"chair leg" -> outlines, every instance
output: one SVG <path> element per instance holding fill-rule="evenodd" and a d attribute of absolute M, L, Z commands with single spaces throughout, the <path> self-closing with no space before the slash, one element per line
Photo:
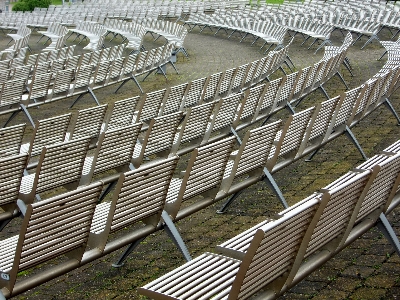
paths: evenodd
<path fill-rule="evenodd" d="M 323 86 L 321 85 L 320 84 L 318 88 L 322 91 L 322 92 L 327 99 L 331 99 L 330 98 L 327 92 Z"/>
<path fill-rule="evenodd" d="M 72 108 L 84 95 L 88 93 L 89 92 L 86 92 L 78 96 L 78 98 L 73 102 L 69 108 Z"/>
<path fill-rule="evenodd" d="M 310 162 L 317 153 L 319 152 L 320 148 L 319 148 L 314 151 L 312 153 L 307 159 L 305 159 L 306 162 Z"/>
<path fill-rule="evenodd" d="M 346 90 L 349 90 L 349 88 L 342 75 L 338 70 L 336 73 L 336 74 L 340 79 L 346 87 Z"/>
<path fill-rule="evenodd" d="M 130 254 L 145 238 L 144 236 L 143 238 L 141 238 L 129 245 L 124 252 L 120 257 L 117 262 L 112 264 L 113 267 L 118 268 L 123 266 L 126 259 Z"/>
<path fill-rule="evenodd" d="M 388 98 L 385 98 L 385 101 L 383 103 L 388 110 L 393 114 L 396 119 L 398 123 L 396 124 L 400 126 L 400 119 L 398 115 Z"/>
<path fill-rule="evenodd" d="M 287 208 L 289 207 L 283 195 L 276 182 L 268 170 L 269 169 L 264 168 L 263 173 L 264 171 L 264 176 L 263 180 L 272 190 L 278 198 L 283 206 L 285 207 L 283 208 Z"/>
<path fill-rule="evenodd" d="M 111 191 L 116 185 L 117 181 L 112 181 L 114 182 L 111 182 L 101 194 L 99 198 L 98 203 L 101 203 L 104 199 Z"/>
<path fill-rule="evenodd" d="M 368 159 L 368 158 L 365 154 L 363 150 L 355 137 L 350 128 L 346 125 L 345 132 L 346 135 L 350 140 L 356 147 L 362 156 L 365 161 L 369 160 Z"/>
<path fill-rule="evenodd" d="M 20 104 L 20 106 L 26 117 L 33 127 L 34 128 L 35 128 L 35 124 L 25 105 L 24 104 Z"/>
<path fill-rule="evenodd" d="M 388 51 L 386 50 L 380 57 L 378 60 L 378 61 L 382 59 L 385 55 L 385 53 L 386 55 Z"/>
<path fill-rule="evenodd" d="M 392 227 L 386 217 L 382 212 L 377 222 L 377 226 L 378 228 L 384 235 L 392 245 L 395 249 L 396 253 L 400 256 L 400 243 Z"/>
<path fill-rule="evenodd" d="M 223 204 L 219 210 L 217 210 L 217 214 L 224 214 L 229 207 L 233 202 L 243 191 L 244 190 L 242 190 L 238 192 L 229 197 L 227 201 Z"/>
<path fill-rule="evenodd" d="M 170 217 L 166 211 L 162 211 L 162 217 L 165 223 L 164 224 L 164 228 L 175 244 L 183 255 L 184 257 L 187 261 L 191 261 L 192 259 L 188 250 L 187 247 L 183 241 L 183 240 L 176 227 Z"/>

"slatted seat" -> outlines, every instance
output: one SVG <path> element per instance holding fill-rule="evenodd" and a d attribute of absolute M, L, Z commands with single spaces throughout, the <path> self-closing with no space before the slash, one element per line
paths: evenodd
<path fill-rule="evenodd" d="M 65 186 L 66 188 L 73 189 L 77 187 L 82 173 L 83 164 L 87 153 L 90 139 L 87 137 L 71 141 L 43 147 L 35 173 L 23 177 L 21 184 L 19 195 L 19 199 L 22 201 L 20 205 L 33 203 L 35 196 L 39 199 L 38 194 L 58 187 Z"/>
<path fill-rule="evenodd" d="M 21 288 L 25 288 L 34 282 L 36 276 L 32 276 L 24 280 L 18 280 L 18 273 L 49 262 L 56 258 L 67 257 L 64 261 L 51 265 L 40 273 L 41 278 L 46 281 L 56 277 L 59 272 L 66 272 L 78 267 L 86 247 L 89 235 L 90 226 L 101 189 L 101 182 L 94 184 L 27 206 L 24 219 L 18 235 L 0 241 L 1 255 L 1 264 L 0 268 L 1 278 L 2 296 L 9 297 L 20 292 Z"/>
<path fill-rule="evenodd" d="M 319 199 L 312 199 L 297 208 L 295 213 L 284 214 L 279 220 L 272 221 L 261 227 L 250 236 L 251 242 L 245 254 L 236 252 L 234 258 L 210 253 L 206 253 L 148 284 L 140 288 L 139 293 L 155 299 L 162 299 L 166 297 L 173 299 L 246 299 L 263 289 L 262 293 L 263 299 L 273 299 L 283 286 L 293 266 L 297 264 L 301 254 L 302 244 L 307 243 L 309 232 L 313 229 L 320 204 Z"/>

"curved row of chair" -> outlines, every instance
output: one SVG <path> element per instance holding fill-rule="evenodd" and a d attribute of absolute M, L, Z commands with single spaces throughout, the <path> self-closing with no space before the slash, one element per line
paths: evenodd
<path fill-rule="evenodd" d="M 334 256 L 373 226 L 384 224 L 383 231 L 390 241 L 398 241 L 385 215 L 391 202 L 397 202 L 400 197 L 398 190 L 400 179 L 400 153 L 385 151 L 383 154 L 377 155 L 295 205 L 279 213 L 276 219 L 268 219 L 216 247 L 217 253 L 206 253 L 140 288 L 139 293 L 154 299 L 247 299 L 255 294 L 262 299 L 275 299 Z"/>

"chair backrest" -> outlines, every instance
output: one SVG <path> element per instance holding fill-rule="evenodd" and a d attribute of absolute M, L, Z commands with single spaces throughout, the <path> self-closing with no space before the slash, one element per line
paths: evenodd
<path fill-rule="evenodd" d="M 2 279 L 1 285 L 7 288 L 11 293 L 15 284 L 18 272 L 29 269 L 65 255 L 69 258 L 66 262 L 54 266 L 55 270 L 66 266 L 70 266 L 78 267 L 86 247 L 89 235 L 90 226 L 98 199 L 103 185 L 99 182 L 58 196 L 29 205 L 28 205 L 24 219 L 22 223 L 15 252 L 15 256 L 9 268 L 1 271 L 10 276 L 8 281 Z"/>
<path fill-rule="evenodd" d="M 26 194 L 20 194 L 20 199 L 27 203 L 27 204 L 32 203 L 35 195 L 45 191 L 47 191 L 57 187 L 66 186 L 70 189 L 76 188 L 81 177 L 84 162 L 88 149 L 90 139 L 87 137 L 67 142 L 59 143 L 43 147 L 36 170 L 31 190 Z"/>
<path fill-rule="evenodd" d="M 220 72 L 211 75 L 207 78 L 203 92 L 203 93 L 202 97 L 201 95 L 202 101 L 210 101 L 214 100 L 216 93 L 219 88 L 219 84 L 221 80 L 222 76 L 222 72 Z"/>
<path fill-rule="evenodd" d="M 233 161 L 229 162 L 224 177 L 226 176 L 223 181 L 221 187 L 227 193 L 235 178 L 237 178 L 247 173 L 251 177 L 259 177 L 263 172 L 267 162 L 268 157 L 276 135 L 282 124 L 281 120 L 275 122 L 247 131 L 238 150 L 235 154 Z M 232 168 L 228 168 L 229 165 Z"/>
<path fill-rule="evenodd" d="M 105 126 L 105 130 L 110 130 L 118 128 L 127 126 L 131 124 L 133 119 L 136 107 L 139 101 L 139 96 L 134 97 L 121 100 L 115 102 L 110 110 L 110 115 L 106 117 Z"/>
<path fill-rule="evenodd" d="M 0 190 L 1 197 L 0 198 L 0 205 L 4 211 L 12 211 L 16 208 L 21 180 L 24 173 L 24 170 L 27 164 L 28 155 L 26 153 L 22 154 L 14 155 L 6 157 L 0 159 L 0 167 L 2 171 L 1 173 L 0 180 L 1 186 L 8 187 Z"/>
<path fill-rule="evenodd" d="M 197 142 L 199 145 L 201 141 L 197 141 L 198 139 L 202 140 L 205 134 L 208 123 L 214 107 L 216 102 L 210 102 L 190 108 L 187 111 L 185 121 L 185 125 L 183 133 L 180 142 L 182 144 L 192 141 Z"/>
<path fill-rule="evenodd" d="M 154 92 L 147 93 L 145 97 L 143 105 L 140 111 L 139 121 L 143 122 L 148 122 L 152 119 L 158 116 L 161 106 L 163 100 L 166 92 L 166 89 L 162 89 Z"/>
<path fill-rule="evenodd" d="M 26 82 L 26 78 L 22 78 L 24 79 L 10 80 L 5 82 L 0 85 L 0 107 L 10 106 L 12 105 L 19 104 L 22 97 L 23 90 Z"/>
<path fill-rule="evenodd" d="M 184 83 L 182 84 L 170 87 L 167 91 L 165 95 L 165 98 L 163 102 L 161 107 L 159 116 L 168 114 L 176 112 L 180 110 L 183 104 L 183 98 L 185 93 L 188 86 L 188 83 Z"/>
<path fill-rule="evenodd" d="M 21 145 L 25 130 L 27 124 L 19 124 L 16 125 L 0 129 L 0 157 L 4 157 L 18 155 L 20 152 Z"/>
<path fill-rule="evenodd" d="M 142 221 L 154 230 L 160 220 L 161 214 L 164 207 L 168 188 L 179 158 L 173 157 L 143 166 L 136 170 L 120 174 L 111 202 L 98 204 L 99 213 L 104 210 L 104 206 L 108 208 L 103 215 L 93 222 L 91 230 L 92 234 L 90 241 L 91 245 L 103 250 L 109 237 L 109 233 L 113 233 L 136 223 Z"/>
<path fill-rule="evenodd" d="M 361 172 L 349 172 L 338 179 L 321 190 L 323 194 L 322 198 L 327 197 L 329 200 L 313 232 L 313 234 L 307 247 L 306 258 L 325 246 L 329 251 L 329 253 L 334 252 L 345 240 L 353 224 L 351 219 L 355 217 L 354 211 L 362 202 L 366 192 L 371 184 L 377 173 L 377 169 L 373 174 L 370 170 Z M 333 224 L 331 220 L 335 220 Z"/>
<path fill-rule="evenodd" d="M 173 219 L 177 217 L 179 211 L 182 203 L 196 196 L 204 195 L 203 199 L 197 201 L 203 201 L 208 202 L 213 199 L 218 192 L 223 176 L 226 164 L 232 151 L 235 139 L 235 137 L 229 137 L 214 143 L 195 149 L 191 154 L 182 182 L 178 188 L 180 191 L 177 196 L 177 198 L 167 198 L 166 209 Z M 193 204 L 196 210 L 197 203 Z"/>
<path fill-rule="evenodd" d="M 77 117 L 75 121 L 71 122 L 73 127 L 69 139 L 70 140 L 81 138 L 87 136 L 91 138 L 95 138 L 99 135 L 107 109 L 107 104 L 102 105 L 78 111 Z"/>
<path fill-rule="evenodd" d="M 263 297 L 271 298 L 280 291 L 288 278 L 294 267 L 298 266 L 303 256 L 304 248 L 308 241 L 312 231 L 321 213 L 321 199 L 318 197 L 312 197 L 300 205 L 283 215 L 277 220 L 269 222 L 258 229 L 254 234 L 250 244 L 243 258 L 227 299 L 247 299 L 252 295 L 258 292 L 262 289 L 261 293 Z"/>
<path fill-rule="evenodd" d="M 201 98 L 206 81 L 206 80 L 205 76 L 204 78 L 197 79 L 190 82 L 188 87 L 186 90 L 184 97 L 184 104 L 183 108 L 186 108 L 194 106 L 200 104 Z"/>
<path fill-rule="evenodd" d="M 43 147 L 57 143 L 60 143 L 64 141 L 67 131 L 68 126 L 71 118 L 71 114 L 65 114 L 55 117 L 36 121 L 34 132 L 32 139 L 30 143 L 28 152 L 31 157 L 39 155 L 41 152 Z"/>
<path fill-rule="evenodd" d="M 372 157 L 366 162 L 358 166 L 357 169 L 364 169 L 371 170 L 375 166 L 379 164 L 380 170 L 364 199 L 358 212 L 356 222 L 358 222 L 366 216 L 372 217 L 371 215 L 376 209 L 375 218 L 377 218 L 381 212 L 386 210 L 392 199 L 393 195 L 396 191 L 399 185 L 400 177 L 400 152 L 392 156 L 384 155 L 376 155 Z"/>

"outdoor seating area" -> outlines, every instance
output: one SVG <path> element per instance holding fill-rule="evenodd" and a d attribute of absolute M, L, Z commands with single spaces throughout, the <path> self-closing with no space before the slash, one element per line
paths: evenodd
<path fill-rule="evenodd" d="M 125 271 L 136 275 L 127 296 L 137 300 L 144 296 L 157 299 L 275 299 L 293 293 L 311 276 L 376 228 L 388 239 L 387 259 L 400 255 L 398 224 L 391 224 L 399 209 L 400 159 L 399 124 L 400 53 L 393 33 L 400 6 L 375 0 L 365 7 L 362 1 L 329 3 L 314 1 L 295 2 L 286 1 L 281 5 L 251 5 L 242 1 L 90 1 L 34 10 L 31 14 L 51 20 L 50 15 L 61 15 L 40 30 L 30 23 L 10 24 L 12 14 L 23 20 L 19 13 L 0 14 L 0 29 L 16 43 L 26 38 L 24 47 L 5 51 L 0 58 L 0 119 L 4 127 L 0 129 L 0 165 L 3 170 L 0 204 L 0 229 L 4 237 L 0 240 L 0 299 L 22 297 L 38 290 L 39 299 L 47 296 L 40 291 L 49 284 L 57 289 L 58 280 L 78 272 L 86 283 L 85 272 L 95 272 L 97 265 L 108 263 L 102 272 L 114 272 L 125 285 Z M 233 59 L 232 64 L 219 66 L 212 55 L 243 55 L 226 50 L 235 44 L 243 48 L 244 58 Z M 202 73 L 194 70 L 215 63 L 214 72 Z M 301 188 L 301 176 L 312 178 L 314 184 Z M 150 269 L 151 257 L 161 262 L 156 271 Z M 318 181 L 318 170 L 330 173 L 325 179 Z M 200 58 L 197 52 L 209 49 L 208 58 Z M 37 43 L 43 37 L 52 42 L 48 46 Z M 193 49 L 197 38 L 203 42 L 202 48 Z M 208 234 L 214 242 L 201 245 Z M 88 297 L 115 297 L 100 295 L 96 291 Z M 354 43 L 366 39 L 361 49 Z M 253 207 L 264 207 L 255 216 Z M 369 135 L 369 126 L 379 128 Z M 298 53 L 309 55 L 304 62 Z M 317 51 L 309 50 L 319 41 Z M 82 298 L 73 291 L 71 297 Z M 196 76 L 187 77 L 192 69 Z M 315 171 L 307 171 L 311 163 Z"/>

